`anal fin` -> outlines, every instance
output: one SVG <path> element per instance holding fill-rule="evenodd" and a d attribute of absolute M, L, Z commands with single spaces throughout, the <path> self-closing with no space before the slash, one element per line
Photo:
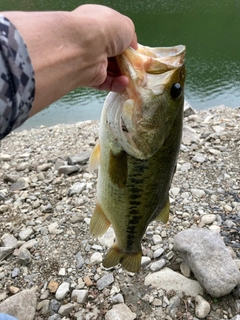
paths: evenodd
<path fill-rule="evenodd" d="M 119 263 L 121 263 L 122 267 L 127 270 L 127 271 L 137 273 L 140 269 L 141 265 L 142 251 L 140 250 L 139 252 L 135 253 L 127 253 L 119 249 L 116 244 L 114 244 L 107 254 L 103 261 L 103 266 L 106 268 L 110 268 L 118 264 Z"/>
<path fill-rule="evenodd" d="M 110 223 L 108 219 L 106 217 L 100 205 L 97 203 L 92 216 L 90 223 L 90 232 L 93 236 L 98 237 L 102 235 L 106 232 L 110 225 Z"/>
<path fill-rule="evenodd" d="M 156 220 L 160 221 L 166 224 L 168 222 L 170 209 L 170 203 L 169 198 L 168 198 L 165 205 L 158 216 L 157 215 Z"/>

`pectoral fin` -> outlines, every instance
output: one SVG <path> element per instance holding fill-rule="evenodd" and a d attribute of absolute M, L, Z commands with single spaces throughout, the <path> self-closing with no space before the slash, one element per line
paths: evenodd
<path fill-rule="evenodd" d="M 92 216 L 90 223 L 90 232 L 93 236 L 98 237 L 102 235 L 106 232 L 110 225 L 110 223 L 108 219 L 106 217 L 100 205 L 97 203 Z"/>
<path fill-rule="evenodd" d="M 91 154 L 89 161 L 89 167 L 88 167 L 90 172 L 92 172 L 97 169 L 100 163 L 100 143 L 98 142 L 95 146 Z"/>
<path fill-rule="evenodd" d="M 170 206 L 169 198 L 168 198 L 165 205 L 158 216 L 157 216 L 156 220 L 160 221 L 164 223 L 167 223 L 169 218 Z"/>
<path fill-rule="evenodd" d="M 142 251 L 140 250 L 139 252 L 135 253 L 127 253 L 119 249 L 116 244 L 114 244 L 107 254 L 104 260 L 103 261 L 103 265 L 105 268 L 109 268 L 121 263 L 122 267 L 128 271 L 131 272 L 137 272 L 140 270 L 141 264 Z"/>
<path fill-rule="evenodd" d="M 113 184 L 118 185 L 119 188 L 123 188 L 126 186 L 127 180 L 128 171 L 127 168 L 127 156 L 125 151 L 121 151 L 121 152 L 115 155 L 112 151 L 110 151 L 109 158 L 109 167 L 108 169 L 109 175 Z"/>

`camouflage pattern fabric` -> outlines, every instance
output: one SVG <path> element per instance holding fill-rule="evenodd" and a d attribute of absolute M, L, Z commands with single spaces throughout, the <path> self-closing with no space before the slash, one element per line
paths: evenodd
<path fill-rule="evenodd" d="M 0 140 L 23 123 L 28 117 L 34 99 L 35 87 L 34 73 L 27 48 L 21 36 L 17 30 L 7 18 L 0 14 Z"/>

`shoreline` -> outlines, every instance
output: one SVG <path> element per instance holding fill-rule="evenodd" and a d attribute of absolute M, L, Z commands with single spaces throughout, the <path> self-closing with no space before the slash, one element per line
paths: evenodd
<path fill-rule="evenodd" d="M 25 314 L 32 312 L 34 319 L 42 320 L 63 319 L 103 319 L 114 320 L 113 310 L 126 311 L 130 319 L 172 319 L 171 298 L 179 299 L 176 314 L 182 319 L 196 316 L 195 296 L 186 296 L 165 290 L 157 290 L 144 284 L 146 277 L 153 276 L 164 267 L 170 268 L 177 274 L 181 273 L 181 259 L 173 249 L 173 239 L 179 232 L 193 227 L 209 229 L 219 234 L 229 249 L 232 257 L 240 269 L 240 129 L 240 109 L 220 106 L 206 110 L 190 111 L 188 116 L 184 118 L 184 128 L 177 168 L 170 191 L 171 214 L 167 226 L 155 221 L 150 224 L 142 241 L 144 258 L 144 263 L 139 273 L 135 275 L 128 273 L 118 266 L 109 271 L 101 267 L 101 262 L 113 238 L 111 233 L 100 239 L 95 239 L 89 235 L 89 223 L 96 199 L 96 185 L 97 173 L 88 173 L 87 166 L 90 151 L 97 142 L 99 121 L 86 121 L 73 124 L 58 125 L 14 132 L 1 141 L 0 160 L 0 207 L 1 253 L 0 272 L 0 308 L 11 297 L 17 299 L 19 293 L 26 292 L 30 298 L 31 311 L 26 308 L 23 299 L 16 302 L 21 310 L 25 308 Z M 228 296 L 214 300 L 208 295 L 203 296 L 210 305 L 210 310 L 205 320 L 231 319 L 240 313 L 240 286 Z M 81 301 L 73 297 L 73 290 L 79 290 L 84 296 Z M 157 257 L 156 252 L 159 248 L 164 251 Z M 62 296 L 57 295 L 58 288 L 62 288 Z M 103 278 L 105 282 L 102 289 L 99 284 Z M 162 262 L 155 270 L 156 262 Z M 49 316 L 55 312 L 55 319 Z M 158 237 L 159 243 L 153 243 Z M 22 258 L 19 252 L 25 252 Z M 25 291 L 34 287 L 34 291 Z M 215 219 L 207 221 L 210 216 Z"/>
<path fill-rule="evenodd" d="M 78 123 L 89 121 L 99 121 L 100 119 L 101 118 L 94 120 L 89 119 L 87 120 L 79 121 L 72 123 L 62 123 L 54 124 L 49 126 L 42 124 L 37 126 L 37 127 L 28 128 L 24 129 L 24 123 L 22 128 L 22 126 L 16 129 L 14 132 L 21 132 L 27 130 L 37 129 L 44 128 L 48 128 L 60 125 L 74 125 Z M 219 105 L 215 106 L 205 109 L 200 110 L 192 108 L 190 104 L 185 100 L 185 105 L 187 105 L 191 107 L 195 112 L 200 112 L 209 110 L 214 109 L 218 109 L 216 108 L 223 107 L 229 109 L 239 109 L 240 107 L 240 106 L 232 107 L 228 107 L 222 104 L 223 105 Z"/>

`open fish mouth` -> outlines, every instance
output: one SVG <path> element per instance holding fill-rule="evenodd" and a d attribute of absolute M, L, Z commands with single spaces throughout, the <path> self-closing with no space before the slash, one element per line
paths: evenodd
<path fill-rule="evenodd" d="M 171 95 L 178 98 L 183 89 L 185 77 L 185 71 L 184 64 L 186 48 L 182 45 L 171 47 L 150 48 L 139 44 L 138 49 L 135 50 L 130 47 L 124 53 L 117 57 L 117 61 L 122 74 L 126 75 L 129 80 L 129 84 L 126 89 L 120 95 L 119 93 L 109 96 L 108 121 L 114 136 L 118 141 L 122 148 L 129 154 L 140 159 L 145 159 L 151 156 L 156 150 L 157 145 L 151 146 L 152 143 L 146 137 L 151 130 L 158 130 L 158 117 L 153 117 L 151 112 L 154 112 L 154 101 L 161 96 L 166 100 L 164 96 L 168 88 L 171 87 Z M 181 81 L 179 81 L 179 73 L 182 72 Z M 144 148 L 139 147 L 144 144 Z M 153 102 L 150 103 L 151 98 Z"/>

